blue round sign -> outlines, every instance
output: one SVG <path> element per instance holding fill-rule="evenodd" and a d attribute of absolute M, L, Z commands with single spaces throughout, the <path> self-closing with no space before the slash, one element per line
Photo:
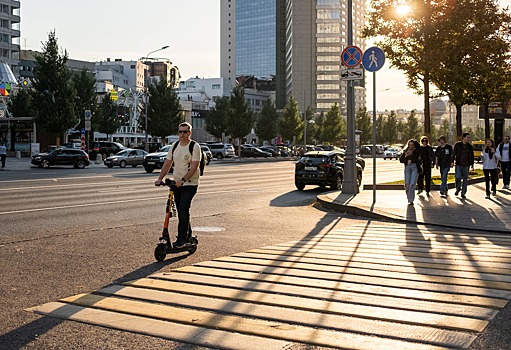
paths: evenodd
<path fill-rule="evenodd" d="M 362 64 L 364 68 L 368 71 L 373 72 L 377 71 L 383 67 L 385 60 L 385 54 L 380 48 L 376 47 L 371 47 L 364 52 L 362 59 Z"/>
<path fill-rule="evenodd" d="M 341 60 L 344 66 L 351 68 L 358 66 L 360 64 L 362 57 L 362 53 L 361 49 L 356 46 L 348 46 L 342 51 L 341 56 Z"/>

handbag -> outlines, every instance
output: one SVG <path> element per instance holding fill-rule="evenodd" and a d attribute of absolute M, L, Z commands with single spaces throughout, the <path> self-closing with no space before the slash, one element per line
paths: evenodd
<path fill-rule="evenodd" d="M 417 169 L 419 174 L 423 174 L 423 163 L 421 158 L 418 158 L 417 163 L 416 162 Z"/>

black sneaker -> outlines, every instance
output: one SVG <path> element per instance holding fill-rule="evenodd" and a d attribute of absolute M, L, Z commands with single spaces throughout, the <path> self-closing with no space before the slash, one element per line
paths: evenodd
<path fill-rule="evenodd" d="M 456 196 L 458 196 L 460 191 L 458 190 L 456 190 L 455 195 Z"/>
<path fill-rule="evenodd" d="M 443 196 L 445 195 L 445 192 L 444 191 L 440 191 L 440 195 Z"/>
<path fill-rule="evenodd" d="M 466 195 L 464 194 L 462 194 L 461 197 L 462 199 L 466 199 Z"/>
<path fill-rule="evenodd" d="M 178 239 L 179 240 L 177 240 L 173 243 L 173 247 L 176 248 L 180 248 L 184 246 L 185 244 L 184 242 Z"/>

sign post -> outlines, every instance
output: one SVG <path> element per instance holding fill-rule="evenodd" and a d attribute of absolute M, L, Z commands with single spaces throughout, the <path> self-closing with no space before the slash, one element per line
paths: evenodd
<path fill-rule="evenodd" d="M 87 132 L 87 146 L 86 148 L 88 153 L 89 149 L 89 142 L 91 126 L 91 111 L 89 110 L 85 110 L 85 129 Z"/>
<path fill-rule="evenodd" d="M 367 71 L 373 72 L 373 128 L 372 133 L 373 145 L 372 149 L 373 165 L 373 203 L 377 202 L 376 201 L 376 73 L 383 65 L 385 61 L 385 54 L 380 48 L 376 47 L 371 47 L 365 51 L 362 60 L 362 64 Z"/>

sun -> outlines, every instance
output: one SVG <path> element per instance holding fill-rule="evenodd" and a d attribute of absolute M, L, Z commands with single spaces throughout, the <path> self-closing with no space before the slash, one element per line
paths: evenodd
<path fill-rule="evenodd" d="M 408 5 L 404 4 L 403 4 L 396 6 L 396 12 L 398 16 L 405 16 L 409 14 L 411 10 L 411 9 Z"/>

